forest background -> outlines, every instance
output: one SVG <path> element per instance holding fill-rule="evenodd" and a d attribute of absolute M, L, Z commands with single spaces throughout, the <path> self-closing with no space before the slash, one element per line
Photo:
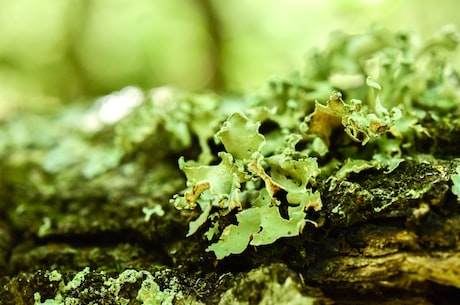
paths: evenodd
<path fill-rule="evenodd" d="M 307 54 L 313 49 L 322 49 L 334 31 L 342 31 L 350 34 L 366 32 L 372 26 L 415 32 L 427 36 L 446 24 L 460 25 L 460 2 L 452 0 L 427 1 L 353 0 L 324 1 L 318 0 L 271 0 L 233 1 L 201 0 L 188 1 L 178 0 L 41 0 L 20 0 L 16 1 L 0 0 L 0 120 L 22 110 L 45 111 L 50 107 L 104 95 L 132 84 L 144 89 L 167 85 L 194 91 L 245 92 L 257 88 L 273 75 L 285 75 L 302 69 Z"/>

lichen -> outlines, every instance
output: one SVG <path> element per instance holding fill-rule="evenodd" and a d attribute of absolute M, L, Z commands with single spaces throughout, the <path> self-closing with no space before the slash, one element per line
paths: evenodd
<path fill-rule="evenodd" d="M 130 304 L 136 301 L 146 305 L 162 305 L 175 304 L 174 302 L 184 299 L 181 293 L 174 290 L 174 287 L 162 290 L 156 282 L 153 275 L 149 272 L 144 270 L 140 271 L 129 269 L 122 271 L 117 278 L 101 276 L 106 279 L 98 286 L 92 287 L 90 283 L 85 281 L 87 276 L 92 276 L 92 272 L 88 267 L 74 275 L 72 279 L 66 283 L 62 278 L 62 275 L 55 271 L 46 274 L 51 282 L 60 282 L 55 297 L 43 301 L 39 292 L 34 293 L 35 305 L 92 304 Z M 138 286 L 137 290 L 137 294 L 132 293 L 126 294 L 125 289 L 134 286 Z M 82 290 L 81 297 L 75 297 L 75 292 Z M 84 288 L 79 287 L 84 286 Z"/>
<path fill-rule="evenodd" d="M 249 96 L 233 97 L 191 93 L 169 88 L 158 88 L 146 93 L 136 89 L 137 104 L 113 120 L 102 119 L 100 99 L 93 106 L 77 105 L 64 109 L 55 109 L 47 116 L 25 114 L 0 123 L 0 204 L 4 217 L 0 249 L 1 271 L 15 276 L 3 277 L 1 297 L 39 304 L 118 303 L 197 303 L 192 295 L 197 291 L 201 301 L 210 295 L 216 304 L 227 287 L 217 280 L 221 271 L 240 270 L 277 261 L 316 277 L 311 281 L 349 285 L 349 273 L 361 271 L 363 290 L 386 286 L 389 276 L 401 275 L 402 280 L 392 287 L 405 288 L 405 279 L 458 286 L 453 280 L 457 273 L 434 274 L 430 268 L 420 269 L 419 265 L 429 261 L 435 265 L 438 261 L 424 258 L 413 264 L 408 260 L 391 275 L 378 265 L 378 284 L 366 285 L 375 280 L 372 259 L 364 258 L 370 263 L 362 270 L 358 265 L 362 255 L 375 255 L 384 267 L 386 254 L 410 251 L 432 254 L 436 250 L 456 247 L 458 240 L 458 209 L 460 166 L 459 76 L 451 55 L 458 41 L 455 31 L 447 30 L 423 42 L 406 33 L 395 34 L 373 29 L 368 33 L 360 35 L 336 35 L 327 49 L 313 54 L 305 71 L 283 78 L 273 78 L 260 90 Z M 266 285 L 264 291 L 284 302 L 282 291 L 291 291 L 299 301 L 309 302 L 289 280 Z M 150 268 L 175 268 L 162 278 Z M 178 279 L 170 274 L 181 275 L 181 290 L 173 283 Z M 334 265 L 345 252 L 349 254 L 340 266 Z M 390 230 L 379 235 L 363 229 Z M 400 226 L 404 228 L 399 236 L 393 236 Z M 229 297 L 238 297 L 238 290 L 234 289 Z"/>
<path fill-rule="evenodd" d="M 201 209 L 199 216 L 190 223 L 188 236 L 199 232 L 202 227 L 209 227 L 205 235 L 214 242 L 206 250 L 215 252 L 217 259 L 243 252 L 248 245 L 257 246 L 272 244 L 281 238 L 301 235 L 307 221 L 318 227 L 317 218 L 308 218 L 323 207 L 319 184 L 325 182 L 330 193 L 340 186 L 339 191 L 356 192 L 358 199 L 366 202 L 367 213 L 381 213 L 389 209 L 399 198 L 379 200 L 380 194 L 363 189 L 361 185 L 348 180 L 355 174 L 376 171 L 391 175 L 402 165 L 421 154 L 413 143 L 418 139 L 431 138 L 433 130 L 424 126 L 427 117 L 438 119 L 432 112 L 458 111 L 459 93 L 453 66 L 448 63 L 449 54 L 458 44 L 458 35 L 449 27 L 423 44 L 416 44 L 407 33 L 394 34 L 374 29 L 367 34 L 354 36 L 336 36 L 329 49 L 322 53 L 315 53 L 307 70 L 286 80 L 276 79 L 269 82 L 269 86 L 258 95 L 250 97 L 247 109 L 230 114 L 213 136 L 214 150 L 206 148 L 206 153 L 214 153 L 206 162 L 180 159 L 179 166 L 187 177 L 187 187 L 182 193 L 174 195 L 171 201 L 179 209 Z M 331 209 L 331 218 L 342 217 L 345 223 L 351 223 L 357 210 L 339 199 Z M 433 184 L 425 184 L 419 192 L 409 186 L 403 191 L 405 200 L 418 199 L 432 188 Z M 363 41 L 373 44 L 361 51 L 353 49 Z M 457 176 L 453 176 L 453 191 L 457 192 Z M 324 97 L 329 90 L 329 98 Z"/>
<path fill-rule="evenodd" d="M 456 169 L 456 174 L 452 175 L 452 183 L 453 181 L 452 191 L 457 197 L 457 199 L 460 203 L 460 164 Z"/>

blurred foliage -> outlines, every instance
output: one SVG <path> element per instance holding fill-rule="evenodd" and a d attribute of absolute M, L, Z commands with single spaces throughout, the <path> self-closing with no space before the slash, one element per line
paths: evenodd
<path fill-rule="evenodd" d="M 159 1 L 97 0 L 76 1 L 44 0 L 40 1 L 26 0 L 11 1 L 0 0 L 0 119 L 19 109 L 45 110 L 52 106 L 87 96 L 101 95 L 131 85 L 149 88 L 167 84 L 190 90 L 216 89 L 223 91 L 238 91 L 252 89 L 262 83 L 269 75 L 287 73 L 302 65 L 305 53 L 312 48 L 320 48 L 328 40 L 330 32 L 339 29 L 349 32 L 363 32 L 373 23 L 395 30 L 400 29 L 426 33 L 447 23 L 460 24 L 457 14 L 460 5 L 459 1 L 445 0 L 434 2 L 375 0 L 306 1 L 296 0 L 281 1 L 269 0 L 228 2 L 213 0 L 182 1 L 178 0 Z"/>

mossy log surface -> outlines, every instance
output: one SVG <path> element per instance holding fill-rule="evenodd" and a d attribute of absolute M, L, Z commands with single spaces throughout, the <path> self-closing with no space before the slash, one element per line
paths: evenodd
<path fill-rule="evenodd" d="M 174 292 L 171 302 L 179 304 L 272 304 L 276 299 L 278 304 L 300 304 L 315 299 L 316 304 L 454 304 L 460 295 L 460 207 L 450 191 L 450 177 L 459 163 L 452 161 L 434 160 L 430 162 L 406 161 L 389 175 L 379 171 L 365 172 L 354 175 L 331 191 L 324 191 L 324 208 L 316 217 L 325 224 L 321 228 L 307 227 L 301 236 L 279 241 L 272 245 L 249 249 L 243 254 L 216 261 L 212 254 L 204 251 L 208 243 L 200 237 L 185 238 L 188 215 L 170 208 L 163 217 L 153 215 L 149 223 L 144 220 L 145 216 L 135 204 L 116 204 L 112 198 L 81 194 L 73 198 L 48 198 L 46 209 L 54 210 L 43 238 L 37 233 L 44 227 L 42 199 L 38 198 L 18 214 L 19 206 L 3 206 L 3 218 L 1 224 L 1 257 L 2 271 L 0 299 L 2 304 L 34 304 L 34 293 L 40 292 L 41 301 L 55 298 L 60 282 L 50 279 L 51 271 L 57 270 L 66 284 L 86 267 L 90 268 L 80 285 L 65 292 L 67 297 L 71 296 L 83 303 L 111 304 L 121 298 L 129 299 L 131 304 L 136 304 L 136 294 L 141 284 L 140 280 L 122 286 L 116 295 L 109 287 L 108 278 L 117 279 L 124 270 L 143 270 L 153 275 L 161 290 Z M 21 196 L 19 186 L 10 185 L 2 190 L 2 195 Z M 342 212 L 331 211 L 341 202 Z M 328 182 L 324 182 L 322 188 L 329 189 Z M 131 202 L 143 201 L 134 197 Z M 10 219 L 16 212 L 18 219 Z"/>

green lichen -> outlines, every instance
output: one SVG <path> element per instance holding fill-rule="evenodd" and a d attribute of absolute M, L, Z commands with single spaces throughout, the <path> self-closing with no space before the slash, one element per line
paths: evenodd
<path fill-rule="evenodd" d="M 315 110 L 310 116 L 306 118 L 309 126 L 309 132 L 319 135 L 329 147 L 331 134 L 338 127 L 343 126 L 346 133 L 351 139 L 364 145 L 370 140 L 379 136 L 388 131 L 395 121 L 401 118 L 402 115 L 400 110 L 394 107 L 389 113 L 380 103 L 378 98 L 375 99 L 375 113 L 367 113 L 367 108 L 362 106 L 361 100 L 351 100 L 349 104 L 343 101 L 339 92 L 335 92 L 329 99 L 324 107 L 321 103 L 316 103 Z M 375 80 L 371 82 L 372 86 L 376 86 Z"/>
<path fill-rule="evenodd" d="M 180 167 L 187 176 L 188 188 L 182 196 L 177 195 L 171 200 L 179 208 L 195 208 L 198 204 L 203 212 L 196 220 L 191 222 L 188 235 L 194 234 L 207 220 L 213 207 L 219 210 L 211 216 L 222 215 L 234 211 L 241 211 L 236 214 L 238 224 L 227 226 L 221 234 L 220 239 L 207 249 L 213 251 L 219 259 L 229 255 L 243 252 L 247 245 L 263 245 L 270 244 L 282 237 L 296 236 L 301 233 L 306 221 L 306 211 L 311 207 L 317 210 L 321 208 L 321 201 L 318 194 L 311 191 L 307 186 L 319 172 L 315 159 L 299 155 L 288 147 L 282 153 L 264 156 L 261 151 L 266 139 L 258 132 L 259 124 L 253 122 L 243 114 L 237 112 L 230 117 L 216 134 L 216 140 L 221 142 L 227 151 L 218 154 L 222 161 L 216 165 L 201 165 L 194 162 L 180 160 Z M 286 219 L 280 215 L 279 205 L 289 205 Z M 276 196 L 285 191 L 287 202 L 283 202 Z"/>
<path fill-rule="evenodd" d="M 48 274 L 48 277 L 51 282 L 55 281 L 59 282 L 59 288 L 54 299 L 48 299 L 41 303 L 41 297 L 39 292 L 34 293 L 34 298 L 35 302 L 34 305 L 52 305 L 75 304 L 81 304 L 76 298 L 72 297 L 68 297 L 65 295 L 69 292 L 75 291 L 81 285 L 84 280 L 86 275 L 90 274 L 90 268 L 86 267 L 75 275 L 72 280 L 65 284 L 63 280 L 61 275 L 55 271 Z"/>
<path fill-rule="evenodd" d="M 359 198 L 375 206 L 366 206 L 370 213 L 384 213 L 396 200 L 375 201 L 380 196 L 364 189 L 358 184 L 349 180 L 358 173 L 378 171 L 391 176 L 403 163 L 415 159 L 421 152 L 415 142 L 435 136 L 425 124 L 428 119 L 437 120 L 435 113 L 458 112 L 460 99 L 457 73 L 449 59 L 459 40 L 455 30 L 447 28 L 421 44 L 411 35 L 404 33 L 393 34 L 375 29 L 366 34 L 353 36 L 343 35 L 335 36 L 328 50 L 313 54 L 308 69 L 287 79 L 274 79 L 257 95 L 249 97 L 247 108 L 230 114 L 211 138 L 207 132 L 208 145 L 213 138 L 215 146 L 206 148 L 207 162 L 180 159 L 179 166 L 187 177 L 187 188 L 170 201 L 179 209 L 200 209 L 199 216 L 190 222 L 188 236 L 197 233 L 204 227 L 208 227 L 204 234 L 212 243 L 206 250 L 214 252 L 218 259 L 243 252 L 249 245 L 258 246 L 271 244 L 282 238 L 300 235 L 308 222 L 317 225 L 316 219 L 307 216 L 322 209 L 323 203 L 320 184 L 325 183 L 329 192 L 339 188 L 362 193 Z M 330 210 L 334 217 L 343 217 L 348 224 L 355 217 L 350 215 L 355 209 L 338 200 Z M 411 195 L 410 186 L 405 192 L 407 198 L 418 198 L 428 190 Z M 453 176 L 453 193 L 458 194 L 457 176 Z"/>
<path fill-rule="evenodd" d="M 128 269 L 119 274 L 117 278 L 107 277 L 100 287 L 92 287 L 85 282 L 86 278 L 92 274 L 88 267 L 77 273 L 69 282 L 65 283 L 61 274 L 56 271 L 49 272 L 46 275 L 51 282 L 59 282 L 59 287 L 53 299 L 47 299 L 42 302 L 40 292 L 34 293 L 35 305 L 93 304 L 117 304 L 126 305 L 137 301 L 145 305 L 163 305 L 174 304 L 174 301 L 183 299 L 182 294 L 176 292 L 172 289 L 161 290 L 158 284 L 155 282 L 154 277 L 150 272 L 144 270 L 140 271 Z M 140 284 L 136 294 L 128 294 L 123 292 L 131 285 L 135 286 Z M 75 293 L 79 290 L 81 286 L 84 286 L 81 293 L 82 297 L 74 297 Z M 85 294 L 91 299 L 88 304 L 87 297 L 85 300 Z M 133 295 L 133 297 L 128 296 Z"/>
<path fill-rule="evenodd" d="M 457 199 L 460 203 L 460 166 L 457 166 L 456 170 L 456 174 L 452 175 L 452 179 L 451 177 L 453 184 L 452 189 L 453 195 L 454 193 L 457 197 Z"/>
<path fill-rule="evenodd" d="M 390 191 L 385 193 L 378 188 L 366 189 L 355 176 L 369 177 L 377 172 L 396 179 L 406 164 L 416 165 L 428 155 L 454 160 L 459 154 L 459 81 L 454 52 L 459 40 L 455 30 L 447 28 L 425 41 L 407 33 L 391 33 L 375 28 L 362 35 L 336 34 L 326 49 L 312 53 L 305 70 L 285 78 L 273 78 L 257 93 L 239 98 L 219 97 L 213 94 L 193 94 L 170 88 L 158 88 L 149 92 L 136 91 L 137 104 L 115 120 L 106 120 L 103 110 L 110 104 L 101 99 L 90 108 L 78 107 L 59 112 L 59 119 L 47 120 L 33 114 L 10 118 L 0 130 L 1 183 L 1 196 L 15 203 L 14 208 L 4 208 L 15 230 L 40 239 L 53 237 L 82 223 L 102 226 L 103 232 L 120 231 L 124 228 L 118 219 L 109 219 L 105 222 L 92 218 L 95 211 L 118 216 L 119 206 L 134 206 L 143 225 L 154 223 L 156 218 L 170 217 L 166 197 L 190 219 L 187 235 L 204 234 L 210 243 L 208 250 L 214 252 L 218 259 L 243 252 L 249 246 L 259 247 L 276 243 L 279 239 L 302 235 L 306 227 L 320 226 L 332 219 L 346 226 L 371 213 L 384 214 L 400 201 L 387 197 L 394 194 L 391 183 L 383 179 Z M 403 186 L 398 198 L 410 202 L 437 188 L 435 181 L 430 183 Z M 78 211 L 81 198 L 97 204 L 106 203 L 103 209 L 90 208 L 85 212 L 90 221 L 70 211 Z M 452 175 L 446 170 L 452 193 L 459 196 L 459 173 Z M 347 202 L 328 197 L 330 192 L 357 195 Z M 86 225 L 78 234 L 94 234 Z M 70 215 L 55 214 L 56 206 Z M 184 181 L 180 171 L 186 176 L 185 188 L 180 192 Z M 137 222 L 131 215 L 125 221 Z M 360 207 L 355 203 L 365 201 Z"/>
<path fill-rule="evenodd" d="M 333 93 L 325 107 L 317 103 L 313 115 L 308 115 L 292 129 L 282 128 L 277 135 L 282 141 L 276 140 L 277 147 L 272 148 L 274 143 L 269 134 L 263 135 L 259 130 L 261 125 L 269 119 L 277 120 L 276 109 L 269 111 L 258 108 L 249 113 L 264 121 L 255 121 L 241 112 L 236 112 L 227 119 L 214 137 L 216 143 L 222 143 L 225 150 L 216 155 L 222 160 L 216 165 L 208 165 L 190 161 L 179 160 L 179 166 L 187 176 L 187 188 L 182 195 L 176 194 L 171 201 L 180 209 L 193 209 L 199 205 L 201 212 L 200 216 L 190 223 L 188 236 L 194 234 L 211 218 L 218 222 L 220 217 L 230 213 L 236 213 L 236 223 L 228 225 L 221 232 L 219 240 L 206 249 L 214 252 L 217 258 L 221 259 L 229 255 L 242 253 L 248 245 L 258 246 L 271 244 L 280 238 L 296 236 L 302 233 L 306 222 L 316 223 L 305 218 L 309 208 L 319 212 L 322 206 L 320 194 L 314 190 L 315 180 L 321 171 L 314 153 L 321 151 L 320 156 L 325 155 L 323 146 L 318 145 L 318 134 L 326 146 L 330 146 L 330 137 L 333 131 L 341 126 L 345 128 L 345 133 L 354 141 L 364 144 L 390 130 L 392 124 L 400 118 L 400 110 L 395 109 L 391 115 L 379 104 L 377 114 L 367 112 L 367 108 L 362 108 L 359 101 L 355 101 L 350 105 L 344 102 L 339 93 Z M 384 161 L 349 160 L 332 178 L 336 181 L 344 180 L 349 173 L 387 165 Z M 304 139 L 313 147 L 302 151 L 296 148 L 297 144 Z M 282 215 L 282 209 L 288 210 L 286 215 Z M 216 234 L 214 225 L 211 234 Z M 394 165 L 390 164 L 390 171 L 394 169 Z M 309 125 L 305 129 L 305 121 Z"/>

